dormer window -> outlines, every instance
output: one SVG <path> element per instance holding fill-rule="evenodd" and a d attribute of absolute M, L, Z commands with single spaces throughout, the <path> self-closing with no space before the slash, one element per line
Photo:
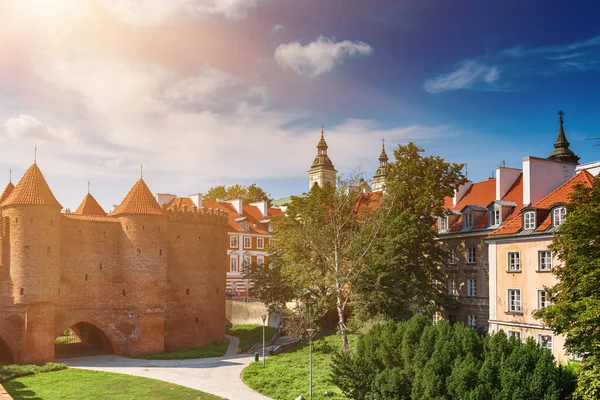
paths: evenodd
<path fill-rule="evenodd" d="M 472 228 L 473 226 L 473 213 L 467 213 L 465 216 L 465 227 L 468 228 Z"/>
<path fill-rule="evenodd" d="M 523 224 L 525 230 L 535 229 L 536 225 L 535 216 L 535 212 L 533 211 L 529 211 L 524 214 L 524 220 Z"/>
<path fill-rule="evenodd" d="M 490 224 L 493 226 L 497 226 L 501 224 L 502 220 L 502 214 L 501 209 L 492 209 L 491 212 L 491 219 Z"/>
<path fill-rule="evenodd" d="M 446 217 L 439 217 L 438 222 L 439 232 L 446 232 L 448 229 L 448 218 Z"/>
<path fill-rule="evenodd" d="M 244 231 L 248 231 L 249 229 L 249 223 L 248 221 L 244 221 L 240 223 L 240 228 Z"/>
<path fill-rule="evenodd" d="M 560 207 L 553 210 L 553 224 L 556 228 L 557 227 L 563 224 L 565 220 L 566 216 L 566 208 L 564 207 Z"/>
<path fill-rule="evenodd" d="M 274 227 L 273 223 L 269 222 L 268 227 L 268 232 L 272 232 L 274 231 Z"/>

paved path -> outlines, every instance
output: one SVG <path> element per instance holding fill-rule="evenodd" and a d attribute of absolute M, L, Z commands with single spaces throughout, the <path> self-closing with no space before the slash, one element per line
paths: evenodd
<path fill-rule="evenodd" d="M 247 387 L 242 381 L 240 377 L 242 371 L 254 358 L 249 355 L 235 355 L 237 348 L 237 338 L 230 338 L 230 344 L 225 357 L 183 360 L 151 360 L 133 359 L 115 355 L 107 355 L 59 360 L 72 368 L 77 368 L 119 373 L 152 378 L 196 389 L 229 399 L 258 400 L 268 400 L 269 398 L 262 395 Z"/>

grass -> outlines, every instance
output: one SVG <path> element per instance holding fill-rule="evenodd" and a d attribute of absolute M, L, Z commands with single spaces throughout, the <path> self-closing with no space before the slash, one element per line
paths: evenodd
<path fill-rule="evenodd" d="M 262 362 L 252 362 L 242 373 L 242 378 L 247 385 L 261 393 L 276 400 L 293 399 L 301 395 L 305 398 L 309 398 L 309 348 L 308 343 L 303 342 L 287 352 L 267 358 L 266 363 L 266 368 L 263 369 Z M 341 348 L 341 337 L 333 335 L 313 340 L 313 399 L 332 399 L 336 400 L 347 399 L 342 394 L 340 389 L 328 382 L 331 356 Z M 351 347 L 356 343 L 356 334 L 349 337 Z M 323 397 L 325 390 L 333 393 L 333 397 Z"/>
<path fill-rule="evenodd" d="M 143 399 L 164 400 L 162 399 L 222 400 L 222 398 L 189 388 L 157 380 L 120 374 L 76 369 L 68 369 L 60 371 L 19 378 L 3 384 L 8 393 L 16 400 L 51 400 L 55 399 L 66 400 L 78 400 L 82 399 L 91 400 L 128 400 Z"/>
<path fill-rule="evenodd" d="M 258 343 L 262 343 L 262 325 L 234 325 L 227 330 L 229 335 L 239 338 L 239 342 L 238 351 L 242 352 L 246 352 L 254 345 Z M 265 340 L 270 340 L 277 331 L 277 329 L 269 326 L 265 326 Z"/>
<path fill-rule="evenodd" d="M 4 365 L 0 366 L 0 383 L 8 381 L 12 379 L 36 374 L 46 372 L 56 371 L 66 369 L 66 365 L 50 362 L 42 365 Z"/>
<path fill-rule="evenodd" d="M 167 353 L 152 354 L 144 357 L 145 359 L 152 360 L 163 360 L 186 359 L 217 357 L 225 355 L 229 344 L 228 342 L 223 342 L 221 343 L 217 343 L 207 346 L 190 348 L 190 349 L 179 350 Z"/>

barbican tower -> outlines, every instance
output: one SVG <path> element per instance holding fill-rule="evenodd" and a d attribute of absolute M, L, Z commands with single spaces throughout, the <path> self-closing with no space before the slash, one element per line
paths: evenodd
<path fill-rule="evenodd" d="M 328 146 L 324 138 L 324 129 L 322 126 L 321 138 L 317 145 L 318 153 L 314 160 L 310 169 L 308 172 L 309 176 L 309 190 L 316 184 L 322 187 L 326 184 L 334 186 L 336 185 L 336 174 L 337 172 L 334 167 L 332 162 L 327 153 Z"/>

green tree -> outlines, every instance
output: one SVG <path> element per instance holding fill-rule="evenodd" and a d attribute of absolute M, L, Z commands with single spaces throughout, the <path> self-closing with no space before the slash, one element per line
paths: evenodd
<path fill-rule="evenodd" d="M 569 352 L 584 355 L 576 395 L 583 399 L 600 399 L 600 232 L 600 180 L 596 178 L 591 186 L 577 185 L 567 206 L 568 216 L 555 235 L 550 248 L 562 263 L 553 267 L 553 272 L 558 279 L 558 283 L 548 290 L 552 304 L 546 308 L 538 310 L 534 315 L 539 318 L 557 334 L 566 335 L 565 348 Z"/>
<path fill-rule="evenodd" d="M 266 201 L 270 204 L 271 200 L 266 192 L 255 184 L 252 184 L 246 187 L 246 193 L 242 197 L 245 202 L 250 203 L 262 201 Z"/>
<path fill-rule="evenodd" d="M 224 185 L 220 185 L 211 188 L 205 193 L 203 197 L 205 200 L 212 201 L 217 201 L 217 199 L 227 199 L 227 190 L 225 186 Z"/>
<path fill-rule="evenodd" d="M 242 199 L 245 204 L 262 201 L 267 201 L 270 207 L 272 201 L 264 190 L 254 183 L 248 186 L 237 184 L 228 186 L 222 185 L 216 186 L 209 189 L 204 196 L 204 199 L 211 201 L 215 201 L 219 199 L 227 200 Z"/>
<path fill-rule="evenodd" d="M 431 228 L 435 222 L 431 215 L 443 215 L 443 197 L 454 195 L 454 190 L 466 180 L 461 173 L 462 165 L 449 163 L 436 156 L 423 156 L 423 150 L 412 143 L 398 146 L 394 153 L 395 161 L 389 164 L 389 171 L 384 202 L 394 202 L 374 251 L 370 253 L 367 267 L 358 275 L 353 283 L 353 309 L 359 320 L 367 320 L 377 315 L 381 315 L 395 319 L 407 318 L 415 309 L 426 309 L 437 303 L 437 307 L 452 304 L 452 300 L 447 294 L 441 267 L 447 259 L 447 255 L 441 248 L 436 239 L 436 231 Z"/>

